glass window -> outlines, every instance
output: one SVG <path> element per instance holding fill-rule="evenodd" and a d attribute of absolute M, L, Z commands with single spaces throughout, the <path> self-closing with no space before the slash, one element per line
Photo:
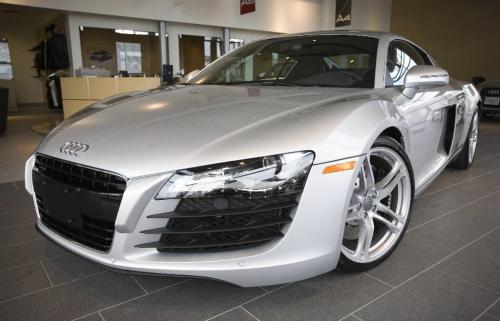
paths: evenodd
<path fill-rule="evenodd" d="M 204 66 L 208 66 L 210 63 L 214 61 L 222 55 L 223 42 L 220 38 L 214 37 L 205 37 L 204 42 Z"/>
<path fill-rule="evenodd" d="M 411 68 L 417 65 L 429 65 L 430 63 L 429 59 L 414 46 L 404 41 L 393 41 L 389 46 L 387 59 L 386 82 L 386 86 L 399 86 L 404 85 L 405 76 Z"/>
<path fill-rule="evenodd" d="M 116 42 L 117 57 L 117 61 L 118 71 L 126 71 L 129 73 L 142 73 L 142 64 L 141 45 L 140 43 L 136 43 Z"/>
<path fill-rule="evenodd" d="M 208 67 L 191 80 L 190 83 L 203 84 L 243 84 L 247 83 L 273 85 L 316 86 L 337 87 L 373 88 L 378 39 L 370 37 L 339 35 L 337 36 L 305 36 L 269 39 L 253 42 L 238 49 Z"/>
<path fill-rule="evenodd" d="M 239 48 L 244 45 L 244 41 L 243 39 L 231 38 L 229 42 L 229 52 L 231 52 Z"/>
<path fill-rule="evenodd" d="M 0 39 L 0 79 L 5 80 L 9 80 L 13 79 L 13 74 L 12 69 L 10 52 L 8 43 L 6 39 Z"/>

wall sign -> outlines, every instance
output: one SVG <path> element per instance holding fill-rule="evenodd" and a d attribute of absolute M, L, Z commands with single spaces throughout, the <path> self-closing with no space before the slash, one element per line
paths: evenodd
<path fill-rule="evenodd" d="M 255 12 L 256 10 L 256 0 L 240 0 L 240 15 L 246 14 L 248 13 Z"/>
<path fill-rule="evenodd" d="M 336 8 L 335 23 L 335 27 L 340 27 L 347 26 L 351 25 L 351 0 L 336 0 Z"/>

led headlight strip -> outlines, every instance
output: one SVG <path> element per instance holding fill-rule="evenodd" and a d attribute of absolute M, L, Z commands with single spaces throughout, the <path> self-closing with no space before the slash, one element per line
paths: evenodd
<path fill-rule="evenodd" d="M 302 189 L 314 159 L 314 153 L 310 151 L 305 151 L 261 157 L 182 170 L 175 172 L 165 183 L 156 195 L 155 199 L 171 199 L 201 197 L 206 197 L 224 194 L 267 194 L 284 193 L 298 189 Z"/>

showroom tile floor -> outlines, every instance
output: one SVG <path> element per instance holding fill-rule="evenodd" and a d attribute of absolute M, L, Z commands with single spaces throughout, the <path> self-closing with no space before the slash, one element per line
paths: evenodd
<path fill-rule="evenodd" d="M 500 119 L 481 123 L 482 134 L 475 164 L 469 171 L 446 170 L 425 194 L 415 202 L 411 224 L 406 236 L 392 256 L 381 265 L 365 273 L 347 273 L 331 272 L 312 279 L 280 286 L 241 288 L 228 284 L 210 280 L 118 274 L 104 270 L 69 253 L 39 236 L 33 229 L 34 217 L 31 200 L 23 189 L 23 181 L 0 184 L 0 320 L 187 320 L 243 320 L 350 320 L 476 320 L 487 321 L 500 320 L 500 187 Z"/>
<path fill-rule="evenodd" d="M 43 126 L 47 124 L 54 123 L 62 119 L 62 113 L 48 108 L 44 105 L 34 105 L 26 107 L 20 107 L 18 112 L 14 113 L 10 113 L 8 117 L 7 130 L 3 135 L 0 135 L 0 183 L 10 182 L 23 179 L 24 172 L 23 168 L 26 160 L 41 141 L 42 137 L 31 129 L 35 126 Z"/>

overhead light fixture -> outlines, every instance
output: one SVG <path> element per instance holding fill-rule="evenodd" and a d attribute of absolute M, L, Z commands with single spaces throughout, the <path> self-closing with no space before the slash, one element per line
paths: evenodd
<path fill-rule="evenodd" d="M 84 29 L 84 28 L 81 24 L 79 27 L 80 32 L 81 31 L 85 30 Z"/>
<path fill-rule="evenodd" d="M 115 33 L 122 34 L 134 34 L 134 31 L 133 30 L 121 29 L 115 29 Z"/>
<path fill-rule="evenodd" d="M 135 35 L 149 35 L 149 32 L 139 31 L 134 31 Z"/>

